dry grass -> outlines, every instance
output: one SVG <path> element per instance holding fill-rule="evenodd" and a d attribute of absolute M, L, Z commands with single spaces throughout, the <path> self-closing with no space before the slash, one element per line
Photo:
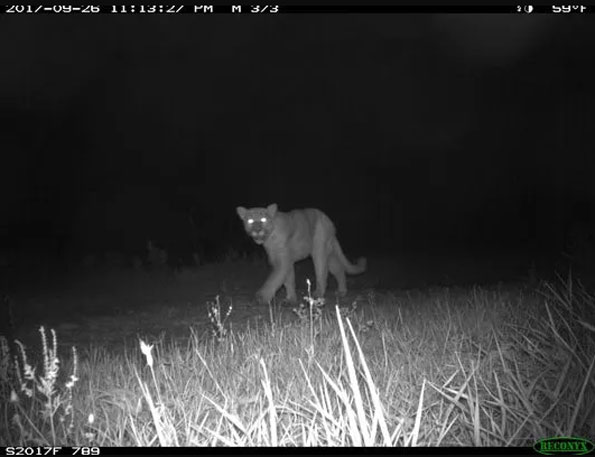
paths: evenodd
<path fill-rule="evenodd" d="M 3 354 L 0 445 L 205 446 L 523 446 L 548 436 L 578 436 L 593 439 L 595 408 L 595 299 L 569 278 L 556 284 L 543 283 L 538 291 L 473 288 L 456 292 L 448 289 L 402 296 L 369 294 L 365 306 L 321 310 L 321 304 L 308 297 L 293 322 L 283 323 L 271 306 L 268 324 L 256 328 L 250 325 L 241 330 L 227 328 L 218 301 L 210 309 L 214 332 L 205 339 L 194 333 L 187 345 L 159 341 L 115 354 L 96 347 L 81 355 L 59 356 L 55 333 L 40 332 L 43 343 L 41 370 L 38 374 L 21 344 L 14 370 Z"/>

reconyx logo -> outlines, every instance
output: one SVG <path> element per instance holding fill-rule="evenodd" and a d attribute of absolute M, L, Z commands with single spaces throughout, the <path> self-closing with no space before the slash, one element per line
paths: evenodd
<path fill-rule="evenodd" d="M 592 452 L 595 448 L 594 444 L 589 441 L 590 440 L 574 437 L 553 437 L 539 440 L 533 445 L 534 450 L 544 455 L 558 455 L 562 454 L 577 455 L 584 455 Z"/>

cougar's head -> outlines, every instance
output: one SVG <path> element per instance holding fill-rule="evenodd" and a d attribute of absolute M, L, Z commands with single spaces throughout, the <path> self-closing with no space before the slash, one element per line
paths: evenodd
<path fill-rule="evenodd" d="M 258 245 L 264 244 L 274 229 L 274 218 L 277 211 L 277 204 L 271 204 L 265 208 L 259 207 L 250 208 L 238 207 L 236 209 L 238 215 L 243 222 L 246 231 Z"/>

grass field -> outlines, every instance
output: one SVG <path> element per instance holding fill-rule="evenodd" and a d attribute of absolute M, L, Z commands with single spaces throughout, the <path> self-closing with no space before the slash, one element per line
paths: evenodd
<path fill-rule="evenodd" d="M 256 288 L 266 267 L 254 267 L 247 276 L 223 264 L 201 272 L 158 273 L 118 272 L 101 280 L 86 278 L 41 298 L 18 296 L 12 306 L 22 315 L 25 304 L 31 315 L 14 333 L 22 344 L 2 345 L 0 445 L 209 446 L 525 446 L 550 436 L 576 436 L 595 440 L 595 299 L 570 275 L 547 281 L 461 287 L 431 286 L 405 290 L 357 286 L 338 305 L 331 294 L 323 305 L 305 295 L 302 305 L 294 309 L 277 302 L 268 307 L 253 306 L 249 291 Z M 8 354 L 12 350 L 18 362 L 16 368 Z M 44 313 L 53 306 L 61 312 Z"/>

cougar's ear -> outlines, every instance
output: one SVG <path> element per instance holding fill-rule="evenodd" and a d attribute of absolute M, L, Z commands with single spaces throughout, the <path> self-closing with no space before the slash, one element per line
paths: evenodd
<path fill-rule="evenodd" d="M 268 214 L 272 217 L 274 217 L 278 209 L 278 207 L 276 203 L 273 203 L 266 207 Z"/>
<path fill-rule="evenodd" d="M 236 211 L 239 217 L 240 217 L 243 221 L 247 211 L 248 210 L 244 207 L 240 206 L 236 208 Z"/>

